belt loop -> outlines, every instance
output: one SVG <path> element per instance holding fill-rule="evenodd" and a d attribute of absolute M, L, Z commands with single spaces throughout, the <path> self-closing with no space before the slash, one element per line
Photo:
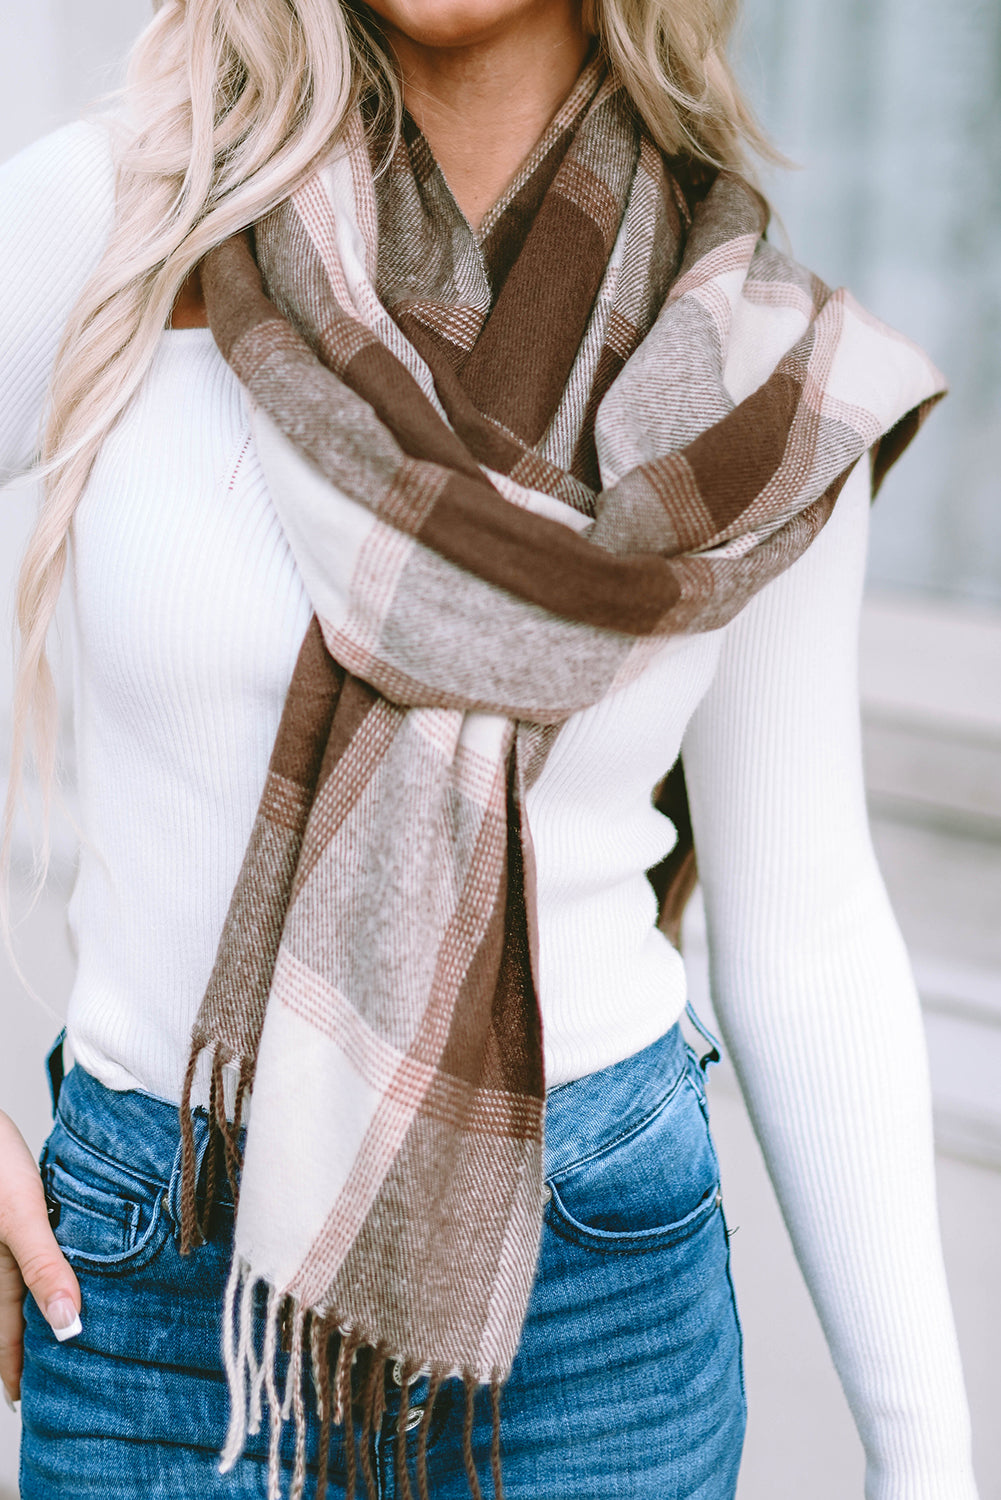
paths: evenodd
<path fill-rule="evenodd" d="M 65 1065 L 63 1047 L 67 1032 L 64 1026 L 46 1056 L 46 1067 L 51 1103 L 53 1119 L 56 1115 L 60 1093 L 65 1076 Z"/>
<path fill-rule="evenodd" d="M 721 1059 L 721 1044 L 714 1034 L 703 1024 L 698 1015 L 690 998 L 686 1004 L 686 1013 L 693 1026 L 709 1045 L 710 1051 L 704 1054 L 699 1060 L 702 1071 L 706 1073 L 711 1065 L 719 1063 Z"/>

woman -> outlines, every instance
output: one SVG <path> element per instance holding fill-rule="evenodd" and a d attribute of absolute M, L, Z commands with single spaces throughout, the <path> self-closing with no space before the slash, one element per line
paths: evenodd
<path fill-rule="evenodd" d="M 169 0 L 137 46 L 126 119 L 63 131 L 13 161 L 3 174 L 2 437 L 6 473 L 28 467 L 47 388 L 48 497 L 21 576 L 16 764 L 33 704 L 43 770 L 51 753 L 43 649 L 72 525 L 78 756 L 85 838 L 71 911 L 80 957 L 68 1028 L 74 1056 L 39 1174 L 10 1121 L 3 1130 L 4 1387 L 23 1398 L 22 1496 L 367 1493 L 536 1496 L 733 1497 L 744 1425 L 740 1343 L 701 1068 L 677 1027 L 686 989 L 673 933 L 691 880 L 687 804 L 706 898 L 718 1012 L 867 1453 L 867 1496 L 967 1500 L 974 1495 L 962 1383 L 936 1232 L 926 1070 L 916 996 L 865 831 L 853 658 L 870 492 L 942 387 L 925 357 L 768 246 L 762 202 L 738 172 L 759 139 L 723 57 L 729 4 L 386 0 L 357 15 L 328 0 Z"/>

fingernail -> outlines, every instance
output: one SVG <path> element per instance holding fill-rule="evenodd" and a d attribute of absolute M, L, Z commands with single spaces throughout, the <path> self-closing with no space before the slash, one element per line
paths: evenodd
<path fill-rule="evenodd" d="M 46 1318 L 59 1342 L 64 1342 L 79 1335 L 82 1331 L 82 1323 L 74 1305 L 68 1298 L 62 1297 L 53 1300 L 46 1309 Z"/>
<path fill-rule="evenodd" d="M 13 1399 L 5 1386 L 3 1392 L 5 1402 L 10 1411 L 15 1415 L 19 1415 L 21 1405 L 20 1400 Z"/>

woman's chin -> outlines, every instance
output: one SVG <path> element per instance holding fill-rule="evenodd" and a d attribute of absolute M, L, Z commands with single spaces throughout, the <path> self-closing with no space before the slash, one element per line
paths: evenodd
<path fill-rule="evenodd" d="M 533 0 L 376 0 L 369 6 L 391 29 L 418 46 L 438 49 L 460 48 L 488 40 L 517 22 L 526 11 L 533 8 Z"/>

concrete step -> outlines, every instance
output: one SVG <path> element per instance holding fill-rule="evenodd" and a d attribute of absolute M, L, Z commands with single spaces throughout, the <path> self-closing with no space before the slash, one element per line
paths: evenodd
<path fill-rule="evenodd" d="M 944 725 L 889 718 L 871 706 L 866 709 L 862 727 L 867 787 L 873 812 L 884 818 L 928 825 L 1001 842 L 1001 735 L 996 739 L 984 733 Z"/>
<path fill-rule="evenodd" d="M 1001 1170 L 1001 613 L 945 601 L 878 593 L 866 597 L 861 628 L 860 672 L 866 776 L 875 847 L 912 960 L 925 1013 L 933 1084 L 937 1141 L 942 1150 L 969 1161 Z"/>
<path fill-rule="evenodd" d="M 1001 613 L 910 596 L 875 594 L 867 596 L 863 611 L 860 648 L 860 679 L 867 784 L 875 813 L 884 817 L 939 826 L 982 838 L 1001 838 Z"/>

